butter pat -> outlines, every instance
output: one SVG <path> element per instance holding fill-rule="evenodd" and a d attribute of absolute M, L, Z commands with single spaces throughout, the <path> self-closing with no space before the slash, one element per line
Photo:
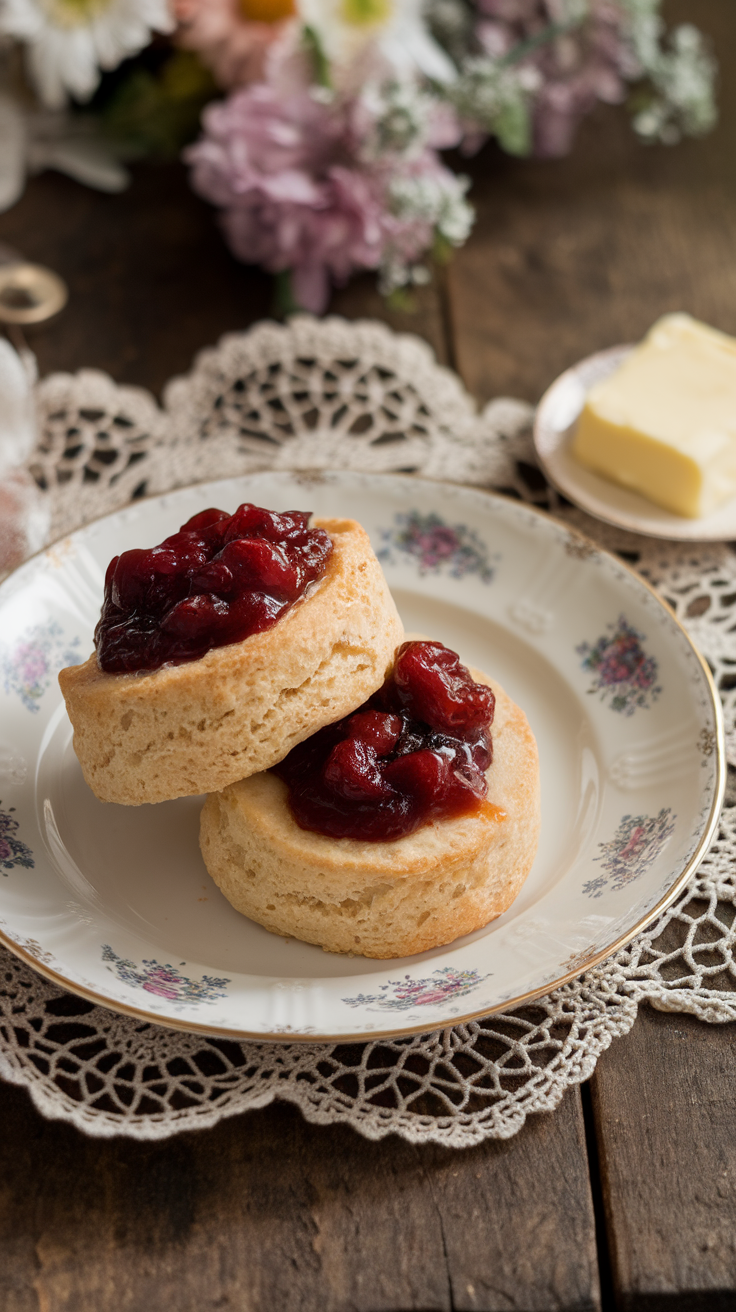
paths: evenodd
<path fill-rule="evenodd" d="M 616 372 L 591 388 L 577 426 L 571 451 L 582 464 L 676 514 L 689 517 L 704 517 L 736 493 L 736 340 L 679 312 L 662 317 Z"/>

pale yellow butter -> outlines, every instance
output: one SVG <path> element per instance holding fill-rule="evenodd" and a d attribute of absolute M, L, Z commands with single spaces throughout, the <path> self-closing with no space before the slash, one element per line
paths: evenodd
<path fill-rule="evenodd" d="M 577 426 L 572 447 L 574 456 L 586 466 L 681 516 L 704 517 L 736 493 L 736 340 L 681 313 L 662 317 L 614 374 L 591 388 Z"/>

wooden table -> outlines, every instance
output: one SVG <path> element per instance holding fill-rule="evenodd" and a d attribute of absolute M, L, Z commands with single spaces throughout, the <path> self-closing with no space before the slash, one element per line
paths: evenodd
<path fill-rule="evenodd" d="M 461 1152 L 408 1146 L 395 1138 L 373 1145 L 347 1129 L 311 1128 L 291 1107 L 279 1105 L 156 1145 L 94 1141 L 37 1115 L 24 1091 L 0 1084 L 0 1307 L 7 1312 L 209 1312 L 445 1312 L 579 1312 L 598 1308 L 637 1312 L 709 1312 L 736 1307 L 736 1054 L 732 1030 L 644 1008 L 630 1036 L 613 1044 L 586 1087 L 569 1091 L 555 1114 L 533 1117 L 514 1139 Z M 573 155 L 565 162 L 513 161 L 488 148 L 470 164 L 479 219 L 472 238 L 411 318 L 387 313 L 368 277 L 335 295 L 332 310 L 350 316 L 374 316 L 424 336 L 481 400 L 504 393 L 534 400 L 561 369 L 592 350 L 638 337 L 662 311 L 684 309 L 736 334 L 736 6 L 726 0 L 690 0 L 676 8 L 712 34 L 723 62 L 722 125 L 712 137 L 671 150 L 639 148 L 618 112 L 602 108 L 586 122 Z M 63 274 L 73 295 L 65 315 L 32 337 L 42 372 L 91 366 L 154 390 L 188 367 L 195 350 L 269 313 L 270 279 L 231 260 L 218 237 L 212 212 L 190 194 L 180 167 L 140 167 L 129 193 L 109 199 L 50 173 L 34 180 L 23 200 L 0 220 L 0 238 Z"/>

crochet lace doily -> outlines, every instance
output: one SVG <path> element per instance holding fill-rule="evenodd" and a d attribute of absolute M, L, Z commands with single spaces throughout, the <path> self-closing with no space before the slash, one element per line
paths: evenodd
<path fill-rule="evenodd" d="M 736 790 L 730 786 L 716 841 L 684 894 L 654 925 L 609 961 L 546 997 L 502 1015 L 428 1035 L 351 1045 L 254 1044 L 183 1034 L 121 1016 L 64 993 L 0 948 L 0 1075 L 27 1088 L 42 1115 L 69 1121 L 91 1135 L 158 1139 L 284 1098 L 315 1123 L 347 1122 L 370 1139 L 396 1132 L 412 1142 L 433 1140 L 456 1148 L 517 1133 L 529 1113 L 553 1109 L 568 1086 L 590 1077 L 600 1053 L 632 1027 L 641 1000 L 667 1011 L 687 1011 L 710 1023 L 736 1020 L 736 885 Z M 557 498 L 535 466 L 529 431 L 531 408 L 515 400 L 496 400 L 479 413 L 455 375 L 437 365 L 427 345 L 374 323 L 303 317 L 281 326 L 268 322 L 200 354 L 189 376 L 170 383 L 161 409 L 151 396 L 93 371 L 50 376 L 38 385 L 40 441 L 29 467 L 49 503 L 52 539 L 145 493 L 159 493 L 194 481 L 273 468 L 403 471 L 495 488 L 551 510 L 633 563 L 666 597 L 710 664 L 723 699 L 730 766 L 736 765 L 736 557 L 726 545 L 681 545 L 646 539 L 605 527 Z"/>

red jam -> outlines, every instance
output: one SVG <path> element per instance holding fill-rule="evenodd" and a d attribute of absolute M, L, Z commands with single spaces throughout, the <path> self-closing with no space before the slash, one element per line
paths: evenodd
<path fill-rule="evenodd" d="M 405 642 L 398 650 L 394 670 L 381 689 L 353 714 L 321 730 L 294 748 L 274 770 L 288 785 L 291 811 L 300 827 L 333 837 L 392 842 L 431 820 L 458 816 L 478 809 L 487 793 L 486 771 L 492 760 L 491 726 L 496 701 L 490 687 L 474 682 L 456 654 L 437 642 Z"/>
<path fill-rule="evenodd" d="M 157 669 L 165 663 L 179 664 L 200 658 L 210 649 L 234 643 L 273 626 L 323 573 L 332 551 L 332 542 L 324 530 L 307 528 L 311 512 L 291 511 L 277 514 L 245 502 L 231 515 L 213 508 L 193 516 L 178 531 L 153 548 L 128 550 L 111 561 L 106 574 L 103 610 L 94 635 L 100 669 L 109 673 Z"/>

